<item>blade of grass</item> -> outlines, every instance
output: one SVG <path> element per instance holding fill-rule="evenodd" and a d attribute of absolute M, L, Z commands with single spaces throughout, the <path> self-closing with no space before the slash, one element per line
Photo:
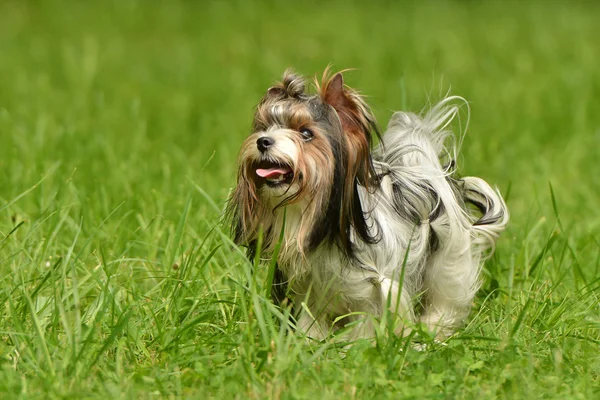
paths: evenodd
<path fill-rule="evenodd" d="M 43 182 L 57 170 L 61 163 L 56 161 L 49 169 L 43 177 L 31 187 L 20 194 L 0 207 L 0 212 L 14 204 L 22 198 L 34 190 Z"/>
<path fill-rule="evenodd" d="M 54 364 L 51 357 L 45 337 L 44 332 L 42 328 L 36 312 L 31 298 L 27 292 L 23 289 L 23 296 L 25 297 L 28 307 L 30 311 L 30 315 L 35 328 L 36 334 L 37 332 L 36 338 L 44 356 L 45 362 L 48 368 L 47 369 L 53 378 L 56 374 Z"/>

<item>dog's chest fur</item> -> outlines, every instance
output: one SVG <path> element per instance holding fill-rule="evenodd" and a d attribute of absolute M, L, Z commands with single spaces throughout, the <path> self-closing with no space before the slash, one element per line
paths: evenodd
<path fill-rule="evenodd" d="M 423 234 L 418 226 L 412 227 L 401 218 L 393 204 L 393 199 L 389 197 L 390 192 L 385 190 L 387 180 L 384 179 L 382 187 L 373 193 L 361 188 L 360 194 L 362 203 L 365 207 L 369 226 L 373 235 L 381 238 L 377 243 L 367 244 L 353 238 L 354 252 L 351 258 L 334 243 L 323 242 L 317 249 L 303 254 L 298 247 L 296 234 L 302 218 L 302 204 L 288 206 L 285 215 L 285 226 L 278 267 L 283 276 L 282 284 L 287 287 L 289 296 L 295 300 L 296 306 L 300 306 L 297 300 L 304 301 L 309 299 L 311 309 L 318 309 L 330 323 L 337 317 L 357 310 L 356 305 L 360 303 L 359 311 L 368 305 L 366 312 L 380 312 L 385 302 L 382 293 L 387 294 L 392 289 L 393 283 L 402 279 L 405 296 L 412 297 L 420 290 L 421 276 L 428 250 L 429 240 Z M 277 228 L 281 229 L 282 225 L 277 223 Z"/>

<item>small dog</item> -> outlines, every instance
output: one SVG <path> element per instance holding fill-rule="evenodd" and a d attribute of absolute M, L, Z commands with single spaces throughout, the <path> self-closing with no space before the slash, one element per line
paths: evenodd
<path fill-rule="evenodd" d="M 482 179 L 474 177 L 455 178 L 456 141 L 448 127 L 458 112 L 457 97 L 446 98 L 423 116 L 405 112 L 394 112 L 385 135 L 381 137 L 373 114 L 361 96 L 354 90 L 344 85 L 342 73 L 332 75 L 326 70 L 320 83 L 315 78 L 316 94 L 307 93 L 305 79 L 287 70 L 281 83 L 269 88 L 257 107 L 251 133 L 240 150 L 237 185 L 228 202 L 227 214 L 230 218 L 235 244 L 247 246 L 251 257 L 259 251 L 268 257 L 278 253 L 273 291 L 275 300 L 289 299 L 296 309 L 296 329 L 320 340 L 346 326 L 353 338 L 374 336 L 373 319 L 364 315 L 379 317 L 386 308 L 399 317 L 395 333 L 402 335 L 410 329 L 404 321 L 422 322 L 440 339 L 448 338 L 467 316 L 477 290 L 483 260 L 493 252 L 496 240 L 508 221 L 509 215 L 503 197 Z M 371 152 L 373 135 L 380 137 L 381 143 Z"/>

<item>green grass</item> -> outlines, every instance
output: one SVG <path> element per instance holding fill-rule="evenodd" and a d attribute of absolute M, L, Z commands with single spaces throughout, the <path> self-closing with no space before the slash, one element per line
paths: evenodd
<path fill-rule="evenodd" d="M 337 398 L 600 398 L 600 88 L 599 5 L 592 3 L 444 2 L 407 4 L 355 2 L 257 3 L 126 1 L 102 2 L 28 2 L 15 0 L 0 3 L 0 297 L 0 392 L 3 398 Z M 387 334 L 384 321 L 375 342 L 359 341 L 342 351 L 332 343 L 308 343 L 288 330 L 284 313 L 265 299 L 267 267 L 251 266 L 218 226 L 219 216 L 234 180 L 236 152 L 250 127 L 253 107 L 264 91 L 289 66 L 305 74 L 319 73 L 331 62 L 336 69 L 358 68 L 346 75 L 346 82 L 367 94 L 382 126 L 396 108 L 417 111 L 451 91 L 470 100 L 473 115 L 460 162 L 461 173 L 481 176 L 497 185 L 507 197 L 512 219 L 493 259 L 486 264 L 484 285 L 467 326 L 443 345 L 431 342 L 420 352 L 407 340 Z"/>

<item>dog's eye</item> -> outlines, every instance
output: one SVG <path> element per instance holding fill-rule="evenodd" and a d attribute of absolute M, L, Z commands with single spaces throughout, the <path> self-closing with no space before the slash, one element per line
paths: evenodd
<path fill-rule="evenodd" d="M 309 129 L 304 128 L 300 130 L 300 133 L 302 137 L 305 141 L 308 141 L 314 138 L 314 133 Z"/>

